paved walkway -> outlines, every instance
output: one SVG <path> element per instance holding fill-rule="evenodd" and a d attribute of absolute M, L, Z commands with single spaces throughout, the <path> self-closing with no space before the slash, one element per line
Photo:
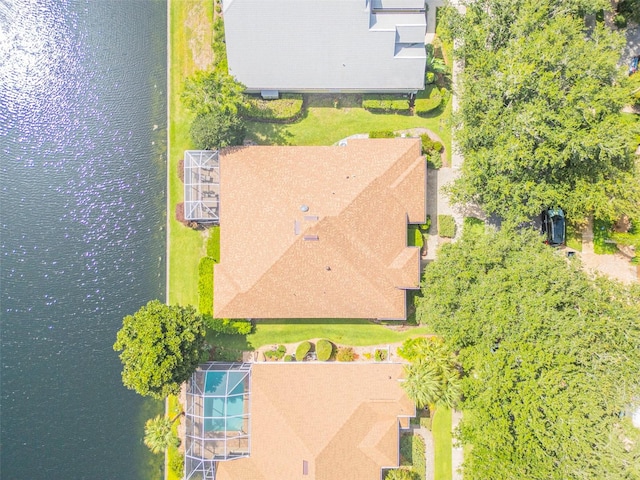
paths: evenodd
<path fill-rule="evenodd" d="M 461 446 L 456 446 L 457 440 L 454 435 L 453 441 L 452 452 L 452 480 L 462 480 L 463 477 L 461 468 L 463 461 L 463 450 Z M 452 415 L 452 430 L 454 433 L 459 423 L 462 418 L 462 412 L 456 411 L 458 410 L 453 410 Z"/>

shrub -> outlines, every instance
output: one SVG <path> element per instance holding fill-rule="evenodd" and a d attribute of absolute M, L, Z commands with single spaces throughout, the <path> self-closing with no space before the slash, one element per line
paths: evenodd
<path fill-rule="evenodd" d="M 484 234 L 484 221 L 480 219 L 473 217 L 465 217 L 463 221 L 463 234 Z"/>
<path fill-rule="evenodd" d="M 269 360 L 281 360 L 285 355 L 286 351 L 286 347 L 283 345 L 279 345 L 276 349 L 270 350 L 264 352 L 265 357 Z"/>
<path fill-rule="evenodd" d="M 438 169 L 442 168 L 443 163 L 442 162 L 442 157 L 441 153 L 434 151 L 433 151 L 427 155 L 427 164 L 433 169 Z"/>
<path fill-rule="evenodd" d="M 422 147 L 422 153 L 425 155 L 435 152 L 437 153 L 441 153 L 444 147 L 442 143 L 438 141 L 435 141 L 430 138 L 428 134 L 420 135 Z"/>
<path fill-rule="evenodd" d="M 289 354 L 285 355 L 283 360 L 286 362 L 290 362 L 294 361 L 293 356 Z"/>
<path fill-rule="evenodd" d="M 224 319 L 214 318 L 210 315 L 206 315 L 204 318 L 205 324 L 209 329 L 219 334 L 236 335 L 246 335 L 252 332 L 253 326 L 249 320 L 243 319 Z"/>
<path fill-rule="evenodd" d="M 330 340 L 322 339 L 317 342 L 316 349 L 317 355 L 317 359 L 321 361 L 326 361 L 330 359 L 333 354 L 334 347 Z"/>
<path fill-rule="evenodd" d="M 426 217 L 426 221 L 424 224 L 420 225 L 420 230 L 422 230 L 424 232 L 428 232 L 431 226 L 431 220 L 430 215 L 427 215 Z"/>
<path fill-rule="evenodd" d="M 414 102 L 414 112 L 418 115 L 426 114 L 439 107 L 442 101 L 442 96 L 440 90 L 434 85 L 428 85 L 426 89 L 418 93 Z"/>
<path fill-rule="evenodd" d="M 627 22 L 626 18 L 622 15 L 619 14 L 614 17 L 614 24 L 615 24 L 617 28 L 626 28 L 627 24 Z"/>
<path fill-rule="evenodd" d="M 299 344 L 296 350 L 295 354 L 298 361 L 303 361 L 307 354 L 311 351 L 312 345 L 309 341 L 303 341 L 303 342 Z"/>
<path fill-rule="evenodd" d="M 207 239 L 206 248 L 207 256 L 212 258 L 214 263 L 219 263 L 220 259 L 220 226 L 214 226 L 208 229 L 209 235 Z"/>
<path fill-rule="evenodd" d="M 438 215 L 438 232 L 439 236 L 449 238 L 455 237 L 456 227 L 454 218 L 450 215 Z"/>
<path fill-rule="evenodd" d="M 351 362 L 357 359 L 357 355 L 352 347 L 341 347 L 337 349 L 336 360 L 344 362 Z"/>
<path fill-rule="evenodd" d="M 424 245 L 424 241 L 422 231 L 418 227 L 414 226 L 409 226 L 409 246 L 421 247 Z"/>
<path fill-rule="evenodd" d="M 172 472 L 176 474 L 179 478 L 183 478 L 184 468 L 184 457 L 181 453 L 177 452 L 173 452 L 173 454 L 169 462 L 169 467 Z"/>
<path fill-rule="evenodd" d="M 201 257 L 198 268 L 198 309 L 201 314 L 206 315 L 211 315 L 213 312 L 213 268 L 214 262 L 211 257 Z"/>
<path fill-rule="evenodd" d="M 410 110 L 409 100 L 398 95 L 382 94 L 365 94 L 363 97 L 362 107 L 367 110 L 374 112 L 391 112 L 408 113 Z"/>
<path fill-rule="evenodd" d="M 369 138 L 395 138 L 395 135 L 393 131 L 373 131 L 369 133 Z"/>
<path fill-rule="evenodd" d="M 374 357 L 375 361 L 381 362 L 387 360 L 387 351 L 382 349 L 376 349 L 375 352 Z"/>
<path fill-rule="evenodd" d="M 233 145 L 242 145 L 246 134 L 246 126 L 241 118 L 234 114 L 218 111 L 197 115 L 193 121 L 190 128 L 190 134 L 195 148 L 205 150 L 210 150 L 227 147 Z"/>
<path fill-rule="evenodd" d="M 366 360 L 371 360 L 371 354 L 367 352 L 368 353 L 364 353 L 363 355 Z"/>
<path fill-rule="evenodd" d="M 409 469 L 405 468 L 395 468 L 386 471 L 384 478 L 386 480 L 418 480 L 420 477 L 413 471 Z"/>
<path fill-rule="evenodd" d="M 262 121 L 264 120 L 285 123 L 293 122 L 299 118 L 302 112 L 303 106 L 303 98 L 301 94 L 283 94 L 280 99 L 266 100 L 256 96 L 247 96 L 247 100 L 242 109 L 242 116 L 247 119 Z"/>
<path fill-rule="evenodd" d="M 427 71 L 425 80 L 426 84 L 432 84 L 435 82 L 436 76 L 434 72 L 428 72 Z"/>

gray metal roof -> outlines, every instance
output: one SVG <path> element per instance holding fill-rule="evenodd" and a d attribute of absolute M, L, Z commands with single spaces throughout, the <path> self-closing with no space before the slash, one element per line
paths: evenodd
<path fill-rule="evenodd" d="M 375 6 L 369 0 L 223 0 L 223 6 L 229 71 L 252 92 L 267 90 L 292 91 L 387 91 L 409 92 L 424 88 L 426 56 L 424 41 L 426 26 L 424 3 L 416 0 L 374 0 Z"/>

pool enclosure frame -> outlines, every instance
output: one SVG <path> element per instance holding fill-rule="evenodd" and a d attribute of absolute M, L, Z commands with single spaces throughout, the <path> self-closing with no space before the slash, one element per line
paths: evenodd
<path fill-rule="evenodd" d="M 226 461 L 250 456 L 251 443 L 250 422 L 251 364 L 243 363 L 210 362 L 200 365 L 187 384 L 185 410 L 185 479 L 215 480 L 217 461 Z M 207 375 L 211 372 L 225 372 L 222 384 L 217 385 L 215 391 L 207 391 Z M 208 416 L 205 407 L 207 403 L 218 401 L 223 405 L 222 416 Z M 229 402 L 243 400 L 243 412 L 227 414 Z M 208 430 L 206 426 L 208 421 L 212 425 L 224 425 L 220 430 Z M 239 384 L 244 385 L 241 393 L 234 393 Z M 235 429 L 239 421 L 242 425 L 239 430 Z"/>
<path fill-rule="evenodd" d="M 185 220 L 206 223 L 219 223 L 220 197 L 220 186 L 219 155 L 217 150 L 186 150 L 184 156 L 184 214 Z"/>

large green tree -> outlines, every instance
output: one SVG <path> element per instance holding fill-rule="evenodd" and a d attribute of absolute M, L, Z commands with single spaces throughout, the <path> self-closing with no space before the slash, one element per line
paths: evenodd
<path fill-rule="evenodd" d="M 462 409 L 465 413 L 459 429 L 462 442 L 473 446 L 465 458 L 465 479 L 619 479 L 639 478 L 640 437 L 624 414 L 640 399 L 640 287 L 628 287 L 601 277 L 593 277 L 583 272 L 578 260 L 569 260 L 558 251 L 544 246 L 536 233 L 527 231 L 520 233 L 506 229 L 498 233 L 465 233 L 459 242 L 443 246 L 436 260 L 427 267 L 424 278 L 423 297 L 417 311 L 418 318 L 432 326 L 457 353 L 464 372 Z"/>
<path fill-rule="evenodd" d="M 239 109 L 244 103 L 244 93 L 245 87 L 229 74 L 218 70 L 212 71 L 197 71 L 190 77 L 185 80 L 184 87 L 181 97 L 184 104 L 193 112 L 198 115 L 218 112 L 234 114 L 238 113 Z"/>
<path fill-rule="evenodd" d="M 221 148 L 234 145 L 242 145 L 246 134 L 246 126 L 242 119 L 235 114 L 216 111 L 211 113 L 201 114 L 194 119 L 190 128 L 190 134 L 196 148 L 206 150 Z"/>
<path fill-rule="evenodd" d="M 162 399 L 171 394 L 178 394 L 181 384 L 187 380 L 197 367 L 205 340 L 205 327 L 202 317 L 196 314 L 194 307 L 169 306 L 154 299 L 133 315 L 129 315 L 124 318 L 122 327 L 117 334 L 117 339 L 113 347 L 115 351 L 120 351 L 120 358 L 123 365 L 122 380 L 124 385 L 142 395 Z"/>
<path fill-rule="evenodd" d="M 586 31 L 583 13 L 601 8 L 605 2 L 582 0 L 483 0 L 468 3 L 465 17 L 450 15 L 450 33 L 461 40 L 459 52 L 465 59 L 465 70 L 461 77 L 457 140 L 465 159 L 461 176 L 451 189 L 455 200 L 461 202 L 477 202 L 489 213 L 496 213 L 505 218 L 520 221 L 538 214 L 545 205 L 562 205 L 571 217 L 579 221 L 592 213 L 601 218 L 615 219 L 623 212 L 635 218 L 640 212 L 640 186 L 636 177 L 638 171 L 632 148 L 634 125 L 621 115 L 620 110 L 629 99 L 630 89 L 623 77 L 627 74 L 618 65 L 624 41 L 622 35 L 599 25 L 590 32 Z"/>

